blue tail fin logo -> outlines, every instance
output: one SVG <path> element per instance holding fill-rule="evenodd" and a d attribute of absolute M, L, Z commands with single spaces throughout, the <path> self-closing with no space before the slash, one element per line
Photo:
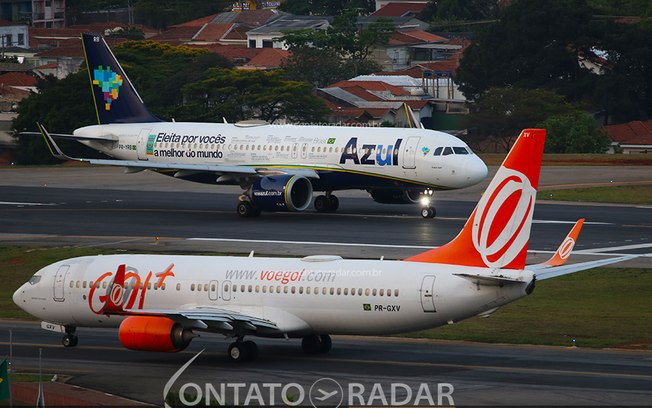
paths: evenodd
<path fill-rule="evenodd" d="M 82 39 L 97 116 L 99 124 L 124 123 L 145 123 L 162 121 L 149 111 L 102 36 L 92 33 L 82 33 Z"/>
<path fill-rule="evenodd" d="M 119 90 L 123 83 L 122 77 L 108 67 L 104 68 L 100 65 L 98 68 L 93 70 L 93 77 L 92 84 L 98 87 L 102 90 L 105 104 L 104 105 L 104 109 L 108 111 L 111 109 L 112 102 L 118 98 L 119 94 Z"/>

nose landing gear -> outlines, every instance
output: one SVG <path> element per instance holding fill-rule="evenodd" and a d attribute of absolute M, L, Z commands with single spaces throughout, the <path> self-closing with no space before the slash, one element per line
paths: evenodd
<path fill-rule="evenodd" d="M 432 203 L 434 192 L 430 189 L 426 189 L 421 195 L 420 199 L 420 203 L 422 207 L 421 212 L 421 216 L 424 218 L 434 218 L 436 215 L 436 211 L 434 207 L 432 207 Z"/>
<path fill-rule="evenodd" d="M 62 345 L 66 348 L 73 347 L 77 346 L 78 342 L 78 337 L 75 333 L 76 329 L 75 327 L 71 327 L 65 326 L 66 333 L 62 338 Z"/>

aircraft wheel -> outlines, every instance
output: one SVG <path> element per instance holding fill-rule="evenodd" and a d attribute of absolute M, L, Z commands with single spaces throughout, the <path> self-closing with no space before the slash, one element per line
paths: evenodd
<path fill-rule="evenodd" d="M 334 195 L 330 195 L 327 197 L 328 201 L 328 211 L 333 212 L 337 211 L 339 207 L 339 199 Z"/>
<path fill-rule="evenodd" d="M 327 353 L 331 350 L 332 346 L 332 341 L 330 336 L 326 334 L 327 335 L 321 335 L 320 338 L 320 345 L 319 352 L 322 353 Z"/>
<path fill-rule="evenodd" d="M 303 351 L 307 354 L 315 354 L 319 353 L 321 344 L 320 337 L 316 335 L 309 335 L 302 338 L 302 347 Z"/>
<path fill-rule="evenodd" d="M 329 209 L 329 202 L 328 198 L 324 195 L 320 195 L 315 198 L 314 203 L 314 207 L 317 212 L 327 212 Z"/>
<path fill-rule="evenodd" d="M 237 212 L 239 216 L 244 217 L 252 217 L 260 215 L 261 211 L 258 209 L 254 207 L 248 202 L 244 201 L 240 201 L 237 206 Z"/>
<path fill-rule="evenodd" d="M 62 341 L 63 346 L 67 348 L 71 347 L 75 347 L 78 343 L 78 337 L 75 335 L 69 334 L 67 334 L 63 336 Z"/>
<path fill-rule="evenodd" d="M 425 207 L 421 209 L 421 216 L 424 218 L 434 218 L 436 214 L 436 210 L 432 207 Z"/>
<path fill-rule="evenodd" d="M 253 361 L 257 359 L 258 353 L 258 349 L 257 344 L 253 341 L 248 340 L 250 341 L 247 341 L 243 342 L 243 346 L 247 349 L 247 360 L 245 361 Z"/>

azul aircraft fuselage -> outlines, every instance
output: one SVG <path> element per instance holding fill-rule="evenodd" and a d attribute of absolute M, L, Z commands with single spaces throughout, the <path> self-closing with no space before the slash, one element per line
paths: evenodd
<path fill-rule="evenodd" d="M 83 143 L 116 159 L 128 161 L 145 161 L 149 163 L 239 166 L 309 170 L 315 171 L 320 178 L 311 180 L 315 191 L 330 191 L 345 189 L 404 188 L 456 189 L 474 185 L 486 177 L 487 168 L 480 158 L 461 140 L 446 133 L 423 129 L 277 125 L 260 124 L 250 125 L 203 123 L 152 122 L 151 123 L 95 125 L 76 129 L 73 135 L 87 138 Z M 160 171 L 181 178 L 208 183 L 239 184 L 238 177 L 221 177 L 198 171 Z M 106 143 L 106 136 L 115 136 L 115 143 Z M 95 136 L 104 138 L 100 143 L 92 140 Z"/>

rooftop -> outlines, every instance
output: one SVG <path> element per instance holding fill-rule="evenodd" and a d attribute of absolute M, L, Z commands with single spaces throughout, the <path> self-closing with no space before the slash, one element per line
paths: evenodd
<path fill-rule="evenodd" d="M 635 145 L 652 145 L 652 120 L 648 120 L 646 121 L 634 121 L 622 124 L 614 125 L 608 125 L 603 127 L 612 141 L 620 144 Z"/>

